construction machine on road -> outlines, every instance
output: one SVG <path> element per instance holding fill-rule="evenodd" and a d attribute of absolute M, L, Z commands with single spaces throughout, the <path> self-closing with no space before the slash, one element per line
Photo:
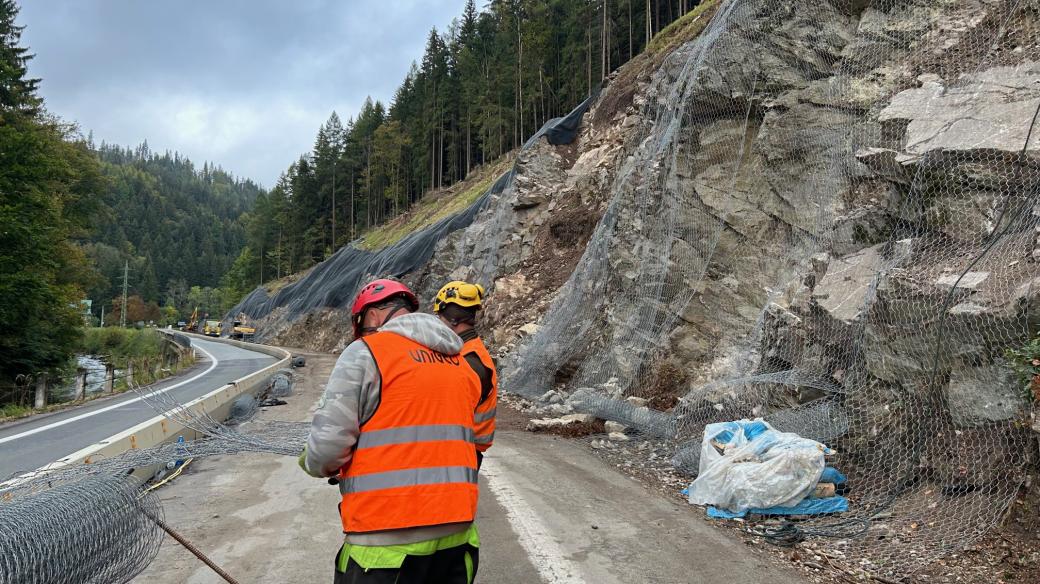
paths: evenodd
<path fill-rule="evenodd" d="M 247 326 L 240 321 L 236 320 L 233 323 L 233 327 L 230 336 L 232 339 L 250 341 L 255 334 L 256 330 L 254 327 Z"/>
<path fill-rule="evenodd" d="M 221 336 L 222 328 L 221 322 L 216 320 L 206 320 L 203 332 L 206 336 L 218 337 Z"/>

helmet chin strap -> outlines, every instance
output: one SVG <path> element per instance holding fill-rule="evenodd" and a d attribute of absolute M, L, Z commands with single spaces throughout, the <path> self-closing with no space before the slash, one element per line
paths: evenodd
<path fill-rule="evenodd" d="M 405 304 L 397 303 L 394 307 L 394 309 L 390 311 L 379 325 L 375 327 L 362 327 L 360 331 L 362 335 L 378 331 L 381 327 L 386 325 L 388 321 L 392 319 L 397 313 L 406 308 Z"/>

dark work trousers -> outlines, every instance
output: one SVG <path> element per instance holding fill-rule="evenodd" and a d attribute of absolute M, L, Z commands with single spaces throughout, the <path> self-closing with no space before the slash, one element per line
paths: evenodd
<path fill-rule="evenodd" d="M 342 573 L 336 570 L 334 584 L 471 584 L 467 572 L 465 557 L 468 553 L 472 561 L 474 580 L 477 571 L 479 550 L 471 545 L 466 544 L 439 551 L 427 556 L 407 556 L 400 569 L 371 569 L 366 571 L 352 559 L 348 561 L 346 572 Z"/>

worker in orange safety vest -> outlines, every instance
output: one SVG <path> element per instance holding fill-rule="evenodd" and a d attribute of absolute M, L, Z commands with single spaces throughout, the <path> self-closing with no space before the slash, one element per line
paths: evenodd
<path fill-rule="evenodd" d="M 497 373 L 494 361 L 475 328 L 477 313 L 482 309 L 486 291 L 481 285 L 460 281 L 453 281 L 444 285 L 438 292 L 433 304 L 433 311 L 461 337 L 464 343 L 461 353 L 480 381 L 481 389 L 480 400 L 474 414 L 475 441 L 478 454 L 478 467 L 485 451 L 492 446 L 495 430 L 495 420 L 497 404 Z"/>
<path fill-rule="evenodd" d="M 417 313 L 417 297 L 402 283 L 381 278 L 368 284 L 359 292 L 351 311 L 355 340 L 344 349 L 335 366 L 314 417 L 306 447 L 299 462 L 309 475 L 337 480 L 342 497 L 339 507 L 345 541 L 336 558 L 335 583 L 472 583 L 478 567 L 479 536 L 474 521 L 478 502 L 477 461 L 474 415 L 481 398 L 481 383 L 461 354 L 463 340 L 435 315 Z"/>

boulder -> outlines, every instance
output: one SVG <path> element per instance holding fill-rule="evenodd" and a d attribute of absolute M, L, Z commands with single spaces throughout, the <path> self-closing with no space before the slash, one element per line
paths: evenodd
<path fill-rule="evenodd" d="M 539 331 L 540 327 L 538 324 L 532 322 L 519 327 L 519 332 L 525 335 L 529 336 L 533 336 Z"/>
<path fill-rule="evenodd" d="M 649 401 L 645 398 L 633 396 L 626 397 L 626 399 L 629 403 L 636 407 L 646 407 Z"/>
<path fill-rule="evenodd" d="M 936 282 L 937 286 L 948 289 L 956 286 L 958 289 L 977 290 L 989 277 L 989 272 L 976 272 L 972 271 L 963 274 L 963 276 L 959 273 L 948 274 L 940 277 Z"/>
<path fill-rule="evenodd" d="M 995 364 L 987 366 L 955 370 L 950 373 L 950 381 L 946 389 L 946 396 L 953 423 L 960 427 L 973 427 L 995 422 L 1001 422 L 1017 417 L 1024 416 L 1028 405 L 1022 395 L 1022 383 L 1018 376 L 1005 364 Z"/>
<path fill-rule="evenodd" d="M 834 319 L 845 324 L 850 324 L 858 317 L 864 306 L 868 291 L 883 263 L 880 244 L 847 256 L 831 260 L 826 273 L 813 290 L 813 300 Z"/>
<path fill-rule="evenodd" d="M 588 414 L 571 414 L 556 418 L 531 419 L 525 428 L 529 431 L 538 431 L 575 424 L 584 423 L 592 423 L 596 418 Z"/>

